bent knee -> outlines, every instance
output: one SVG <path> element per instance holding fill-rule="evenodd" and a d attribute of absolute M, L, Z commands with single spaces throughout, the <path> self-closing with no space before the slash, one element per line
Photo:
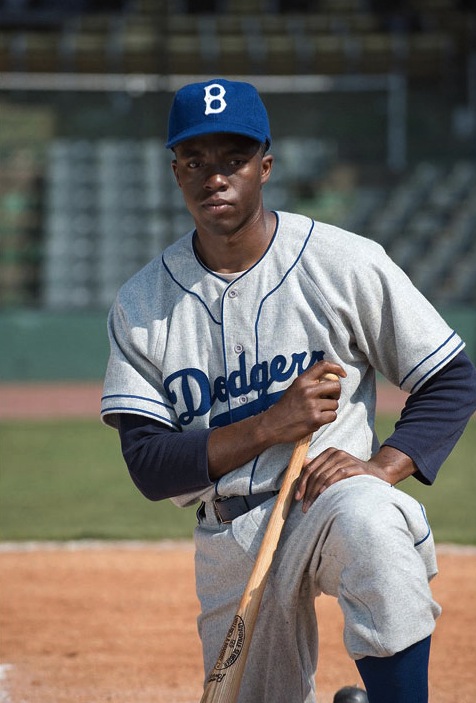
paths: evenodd
<path fill-rule="evenodd" d="M 342 541 L 353 551 L 358 550 L 363 556 L 378 553 L 381 549 L 386 554 L 399 543 L 405 547 L 416 546 L 428 537 L 430 530 L 424 510 L 420 504 L 412 498 L 378 478 L 369 476 L 356 476 L 336 484 L 322 495 L 329 493 L 328 499 L 331 521 L 329 533 L 336 539 Z M 325 508 L 324 501 L 321 508 Z"/>

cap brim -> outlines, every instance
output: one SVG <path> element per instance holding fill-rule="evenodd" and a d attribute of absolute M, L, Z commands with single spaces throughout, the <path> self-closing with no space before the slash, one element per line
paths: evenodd
<path fill-rule="evenodd" d="M 266 143 L 268 147 L 271 143 L 271 138 L 267 135 L 242 125 L 233 126 L 228 124 L 226 130 L 217 125 L 209 126 L 205 125 L 201 127 L 195 127 L 189 130 L 185 130 L 166 143 L 166 148 L 172 148 L 180 143 L 196 137 L 212 134 L 235 134 L 248 137 L 260 143 Z"/>

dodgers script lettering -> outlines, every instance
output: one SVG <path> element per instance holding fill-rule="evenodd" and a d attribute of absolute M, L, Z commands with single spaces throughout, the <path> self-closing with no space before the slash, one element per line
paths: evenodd
<path fill-rule="evenodd" d="M 312 353 L 304 352 L 293 353 L 290 359 L 278 353 L 271 361 L 260 361 L 248 367 L 245 352 L 242 352 L 238 359 L 238 369 L 232 371 L 227 377 L 219 376 L 214 379 L 209 379 L 205 372 L 196 368 L 183 368 L 165 378 L 164 386 L 170 400 L 175 405 L 184 405 L 187 410 L 179 414 L 179 422 L 184 426 L 189 424 L 197 417 L 207 414 L 216 402 L 225 403 L 231 398 L 238 398 L 254 392 L 259 394 L 260 400 L 249 404 L 247 415 L 261 411 L 277 400 L 285 389 L 278 386 L 277 391 L 267 396 L 269 390 L 273 384 L 282 384 L 299 375 L 324 357 L 324 351 L 313 351 Z M 222 424 L 218 419 L 214 424 Z"/>

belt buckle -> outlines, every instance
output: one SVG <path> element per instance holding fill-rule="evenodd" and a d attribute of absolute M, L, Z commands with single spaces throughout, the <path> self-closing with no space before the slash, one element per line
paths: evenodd
<path fill-rule="evenodd" d="M 225 502 L 229 498 L 227 497 L 221 497 L 223 498 L 219 498 L 212 501 L 215 515 L 219 524 L 231 524 L 233 520 L 229 519 L 224 519 L 220 513 L 217 507 L 217 503 L 221 502 Z"/>

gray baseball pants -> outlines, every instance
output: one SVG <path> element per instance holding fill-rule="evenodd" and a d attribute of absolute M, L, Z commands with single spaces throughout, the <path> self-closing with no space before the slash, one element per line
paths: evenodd
<path fill-rule="evenodd" d="M 315 703 L 315 678 L 318 650 L 318 633 L 314 603 L 316 596 L 323 593 L 337 597 L 344 616 L 344 644 L 351 658 L 389 656 L 432 634 L 441 609 L 432 597 L 428 582 L 437 572 L 434 543 L 423 507 L 405 493 L 374 477 L 358 476 L 338 482 L 324 492 L 304 516 L 300 502 L 293 505 L 283 530 L 264 595 L 241 686 L 239 703 Z M 211 504 L 206 505 L 206 515 L 195 530 L 196 556 L 196 585 L 201 608 L 198 625 L 203 647 L 205 673 L 213 668 L 253 567 L 275 499 L 271 499 L 226 525 L 219 524 Z"/>

